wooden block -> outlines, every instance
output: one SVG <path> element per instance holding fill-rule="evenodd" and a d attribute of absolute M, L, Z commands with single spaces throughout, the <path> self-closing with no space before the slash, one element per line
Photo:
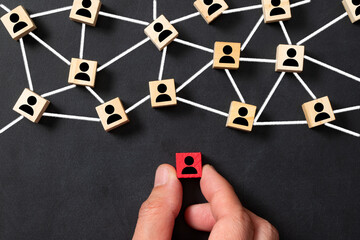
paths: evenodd
<path fill-rule="evenodd" d="M 360 1 L 356 0 L 343 0 L 342 2 L 345 9 L 346 10 L 351 21 L 353 23 L 357 22 L 360 18 Z"/>
<path fill-rule="evenodd" d="M 269 23 L 283 21 L 291 19 L 291 15 L 290 2 L 289 0 L 262 0 L 264 19 L 264 23 Z"/>
<path fill-rule="evenodd" d="M 153 81 L 149 82 L 149 86 L 151 99 L 151 104 L 153 108 L 171 106 L 177 105 L 176 92 L 174 79 L 167 79 L 169 80 Z"/>
<path fill-rule="evenodd" d="M 102 4 L 101 1 L 97 0 L 74 0 L 72 8 L 70 14 L 70 19 L 76 22 L 84 23 L 91 26 L 95 27 L 98 17 L 100 9 Z"/>
<path fill-rule="evenodd" d="M 177 38 L 179 34 L 177 30 L 170 23 L 165 17 L 166 16 L 162 15 L 158 18 L 147 27 L 146 27 L 144 31 L 145 33 L 151 40 L 159 50 L 160 51 L 161 51 L 168 45 L 176 38 Z"/>
<path fill-rule="evenodd" d="M 225 1 L 223 0 L 196 0 L 194 3 L 194 7 L 199 11 L 201 15 L 208 24 L 209 24 L 218 17 L 226 10 L 229 8 Z"/>
<path fill-rule="evenodd" d="M 227 121 L 226 126 L 227 127 L 250 132 L 252 131 L 254 119 L 255 118 L 256 110 L 257 107 L 252 105 L 247 104 L 235 101 L 234 100 L 231 104 L 229 112 L 229 116 Z"/>
<path fill-rule="evenodd" d="M 201 178 L 202 176 L 202 162 L 201 153 L 197 152 L 199 153 L 176 153 L 176 165 L 177 177 L 180 178 Z"/>
<path fill-rule="evenodd" d="M 237 70 L 239 67 L 240 61 L 241 43 L 223 42 L 215 42 L 214 51 L 214 59 L 213 68 L 216 69 L 224 69 Z"/>
<path fill-rule="evenodd" d="M 25 88 L 20 97 L 13 108 L 14 111 L 18 113 L 35 123 L 39 122 L 43 114 L 46 110 L 50 103 L 51 102 L 43 98 L 29 89 Z"/>
<path fill-rule="evenodd" d="M 95 82 L 97 70 L 97 61 L 91 61 L 82 59 L 72 58 L 69 75 L 68 82 L 70 84 L 74 84 L 82 86 L 88 86 L 93 88 L 95 86 Z"/>
<path fill-rule="evenodd" d="M 303 104 L 302 106 L 309 128 L 311 128 L 322 125 L 324 124 L 335 120 L 335 116 L 329 99 L 326 95 L 326 97 L 320 98 Z"/>
<path fill-rule="evenodd" d="M 34 23 L 25 9 L 20 5 L 14 9 L 10 12 L 1 17 L 1 20 L 12 38 L 15 40 L 18 40 L 36 29 L 36 27 Z"/>
<path fill-rule="evenodd" d="M 280 44 L 277 48 L 276 56 L 276 60 L 275 71 L 278 72 L 295 72 L 299 73 L 303 71 L 304 60 L 305 50 L 305 46 L 289 45 Z"/>
<path fill-rule="evenodd" d="M 120 99 L 116 98 L 112 100 L 101 105 L 97 107 L 96 106 L 96 110 L 104 128 L 104 130 L 108 132 L 125 124 L 129 122 L 130 122 L 123 106 Z"/>

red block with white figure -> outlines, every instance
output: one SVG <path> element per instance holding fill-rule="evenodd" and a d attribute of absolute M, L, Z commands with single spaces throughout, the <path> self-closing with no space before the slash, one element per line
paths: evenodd
<path fill-rule="evenodd" d="M 180 178 L 201 178 L 202 174 L 202 164 L 201 153 L 176 153 L 176 165 L 177 177 Z"/>

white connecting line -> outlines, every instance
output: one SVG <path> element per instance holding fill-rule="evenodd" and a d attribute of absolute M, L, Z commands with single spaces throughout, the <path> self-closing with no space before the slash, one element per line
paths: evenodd
<path fill-rule="evenodd" d="M 333 129 L 343 132 L 356 137 L 360 137 L 360 134 L 350 130 L 334 125 L 330 123 L 326 123 L 325 126 L 326 126 Z"/>
<path fill-rule="evenodd" d="M 297 45 L 301 45 L 309 40 L 320 33 L 336 23 L 341 20 L 347 16 L 347 14 L 346 12 L 344 13 L 338 17 L 322 27 L 306 37 L 298 42 Z"/>
<path fill-rule="evenodd" d="M 292 45 L 292 43 L 287 31 L 285 26 L 283 22 L 284 21 L 280 21 L 279 23 L 286 39 L 288 44 L 291 45 Z"/>
<path fill-rule="evenodd" d="M 245 103 L 245 100 L 242 95 L 232 76 L 229 70 L 227 69 L 225 69 L 226 74 L 228 77 L 233 87 L 239 98 L 242 103 Z"/>
<path fill-rule="evenodd" d="M 158 80 L 162 80 L 163 76 L 164 69 L 166 56 L 167 52 L 167 48 L 166 46 L 163 50 L 162 55 L 160 67 L 158 78 Z"/>
<path fill-rule="evenodd" d="M 273 64 L 277 62 L 276 61 L 275 59 L 269 59 L 253 58 L 246 58 L 242 57 L 241 56 L 240 61 L 245 62 L 260 63 L 269 63 Z"/>
<path fill-rule="evenodd" d="M 175 42 L 197 49 L 207 52 L 212 53 L 214 52 L 214 50 L 203 46 L 201 46 L 197 44 L 192 43 L 187 41 L 176 38 L 175 40 L 174 38 L 174 42 Z"/>
<path fill-rule="evenodd" d="M 61 12 L 67 11 L 72 9 L 72 6 L 66 6 L 68 7 L 64 7 L 52 10 L 39 13 L 33 14 L 30 15 L 30 18 L 34 18 L 44 16 L 53 14 Z"/>
<path fill-rule="evenodd" d="M 25 69 L 27 77 L 29 88 L 32 92 L 33 90 L 33 85 L 30 73 L 28 62 L 25 49 L 23 38 L 21 38 L 20 41 L 21 50 L 23 58 Z"/>
<path fill-rule="evenodd" d="M 315 95 L 303 80 L 298 73 L 294 73 L 294 75 L 297 79 L 302 85 L 304 88 L 314 100 L 318 98 Z"/>
<path fill-rule="evenodd" d="M 100 122 L 100 119 L 98 118 L 87 117 L 81 116 L 67 115 L 63 114 L 49 113 L 46 112 L 42 115 L 45 117 L 49 117 L 58 118 L 74 120 L 86 121 L 95 122 Z"/>
<path fill-rule="evenodd" d="M 10 9 L 5 6 L 6 5 L 0 4 L 0 7 L 7 12 L 10 12 Z"/>
<path fill-rule="evenodd" d="M 20 121 L 25 117 L 22 116 L 20 116 L 14 120 L 7 125 L 1 129 L 0 130 L 0 134 L 4 133 L 5 131 L 9 129 Z"/>
<path fill-rule="evenodd" d="M 360 104 L 359 106 L 355 106 L 341 109 L 335 110 L 334 109 L 334 114 L 338 114 L 348 112 L 359 110 L 360 110 Z"/>
<path fill-rule="evenodd" d="M 45 98 L 51 96 L 67 91 L 71 89 L 76 88 L 76 85 L 71 85 L 61 88 L 58 89 L 47 93 L 42 94 L 41 96 Z"/>
<path fill-rule="evenodd" d="M 226 117 L 228 117 L 228 113 L 223 112 L 206 106 L 202 105 L 198 103 L 193 102 L 189 100 L 184 99 L 179 97 L 177 97 L 177 100 L 184 103 L 192 106 L 197 107 L 204 110 L 215 113 L 216 114 Z"/>
<path fill-rule="evenodd" d="M 83 59 L 84 51 L 85 40 L 86 24 L 82 23 L 81 37 L 80 44 L 79 58 L 82 59 Z"/>
<path fill-rule="evenodd" d="M 97 69 L 97 72 L 99 72 L 103 70 L 104 69 L 117 61 L 128 54 L 136 49 L 150 40 L 150 38 L 148 37 L 146 38 L 130 48 L 117 56 L 106 63 Z"/>
<path fill-rule="evenodd" d="M 34 33 L 30 32 L 29 35 L 32 37 L 42 45 L 55 55 L 60 59 L 66 63 L 66 64 L 70 66 L 71 63 L 64 57 L 54 49 L 51 47 L 46 43 L 42 40 L 36 35 Z"/>
<path fill-rule="evenodd" d="M 300 121 L 277 121 L 261 122 L 254 122 L 254 126 L 280 126 L 297 125 L 306 125 L 307 123 L 307 121 L 306 120 L 302 120 Z"/>
<path fill-rule="evenodd" d="M 250 41 L 257 30 L 264 19 L 264 16 L 263 13 L 252 30 L 242 45 L 241 50 L 242 51 L 244 51 L 246 47 Z"/>
<path fill-rule="evenodd" d="M 156 20 L 157 18 L 157 0 L 153 0 L 153 20 Z"/>
<path fill-rule="evenodd" d="M 132 106 L 125 110 L 127 111 L 125 111 L 127 114 L 135 109 L 144 103 L 148 100 L 150 99 L 150 95 L 148 95 L 136 103 Z"/>
<path fill-rule="evenodd" d="M 117 15 L 104 12 L 100 11 L 99 14 L 99 15 L 114 19 L 120 20 L 128 22 L 137 24 L 146 26 L 150 24 L 149 22 L 144 21 L 135 19 L 122 16 Z"/>
<path fill-rule="evenodd" d="M 305 54 L 304 58 L 309 61 L 321 66 L 330 70 L 336 72 L 340 74 L 356 81 L 360 82 L 360 78 L 348 73 L 343 71 L 339 69 L 322 62 L 306 55 Z"/>

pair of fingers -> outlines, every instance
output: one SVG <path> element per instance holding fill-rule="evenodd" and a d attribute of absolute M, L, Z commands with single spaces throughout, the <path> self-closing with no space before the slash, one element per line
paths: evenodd
<path fill-rule="evenodd" d="M 185 214 L 185 218 L 188 224 L 193 228 L 202 231 L 210 232 L 210 240 L 220 239 L 227 240 L 279 240 L 277 230 L 268 222 L 243 207 L 232 187 L 211 165 L 205 165 L 200 183 L 201 190 L 208 203 L 193 205 L 187 208 Z M 182 204 L 182 186 L 176 175 L 175 169 L 171 165 L 164 164 L 159 167 L 156 173 L 155 179 L 154 188 L 150 196 L 143 204 L 139 213 L 139 217 L 133 238 L 133 240 L 145 240 L 149 239 L 166 240 L 171 240 L 175 219 L 178 215 Z"/>

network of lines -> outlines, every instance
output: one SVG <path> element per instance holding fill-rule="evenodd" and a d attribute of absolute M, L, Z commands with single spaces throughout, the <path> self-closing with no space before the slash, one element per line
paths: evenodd
<path fill-rule="evenodd" d="M 259 119 L 286 74 L 293 74 L 312 99 L 319 99 L 308 86 L 297 72 L 286 73 L 285 71 L 280 73 L 278 78 L 262 105 L 254 117 L 253 122 L 253 127 L 268 126 L 307 125 L 308 121 L 304 120 L 274 121 L 268 121 L 260 122 Z M 145 38 L 131 47 L 97 68 L 98 73 L 118 61 L 136 49 L 141 47 L 150 40 L 150 36 Z M 355 81 L 360 82 L 360 78 L 314 58 L 304 54 L 304 59 L 343 76 Z M 100 118 L 44 112 L 41 116 L 46 117 L 95 122 L 101 123 Z M 345 12 L 319 29 L 305 37 L 294 45 L 300 46 L 349 15 Z M 180 97 L 176 97 L 176 101 L 228 118 L 230 114 Z M 141 20 L 100 11 L 99 16 L 127 22 L 131 24 L 136 24 L 145 26 L 149 26 L 151 23 Z M 199 77 L 202 73 L 208 70 L 215 63 L 213 58 L 209 62 L 184 82 L 175 90 L 177 94 Z M 34 89 L 24 44 L 24 39 L 20 37 L 19 41 L 24 63 L 29 90 L 33 91 Z M 29 35 L 68 66 L 72 65 L 70 61 L 32 32 Z M 214 50 L 176 37 L 174 41 L 180 44 L 206 52 L 210 54 L 214 54 Z M 261 15 L 255 25 L 241 46 L 241 52 L 244 51 L 259 27 L 264 20 L 264 14 Z M 236 93 L 241 103 L 245 104 L 246 102 L 229 69 L 223 69 Z M 229 14 L 255 10 L 263 7 L 262 3 L 250 6 L 225 10 L 221 14 Z M 39 13 L 31 14 L 29 18 L 33 19 L 48 15 L 72 10 L 72 6 L 65 7 Z M 269 64 L 276 64 L 278 59 L 250 58 L 240 57 L 240 62 L 245 62 Z M 72 84 L 46 93 L 44 93 L 40 96 L 44 98 L 65 92 L 80 86 Z M 324 125 L 329 128 L 360 138 L 360 134 L 351 130 L 327 122 Z M 82 23 L 79 55 L 79 59 L 83 59 L 86 30 L 86 24 Z M 158 80 L 162 81 L 167 51 L 167 45 L 162 50 Z M 125 112 L 127 114 L 151 99 L 150 93 L 134 104 L 126 109 Z M 173 25 L 200 16 L 200 11 L 171 21 L 169 22 Z M 0 129 L 0 135 L 25 118 L 20 116 Z M 358 105 L 334 110 L 333 113 L 338 114 L 353 111 L 360 110 L 360 106 Z M 278 23 L 289 45 L 293 45 L 291 39 L 283 22 L 279 21 Z M 98 95 L 94 89 L 89 86 L 84 87 L 98 100 L 100 104 L 105 104 L 105 101 Z M 311 3 L 311 0 L 303 0 L 290 5 L 291 9 Z M 157 1 L 153 0 L 153 21 L 159 17 L 157 11 Z M 11 9 L 0 3 L 1 8 L 8 13 Z"/>

